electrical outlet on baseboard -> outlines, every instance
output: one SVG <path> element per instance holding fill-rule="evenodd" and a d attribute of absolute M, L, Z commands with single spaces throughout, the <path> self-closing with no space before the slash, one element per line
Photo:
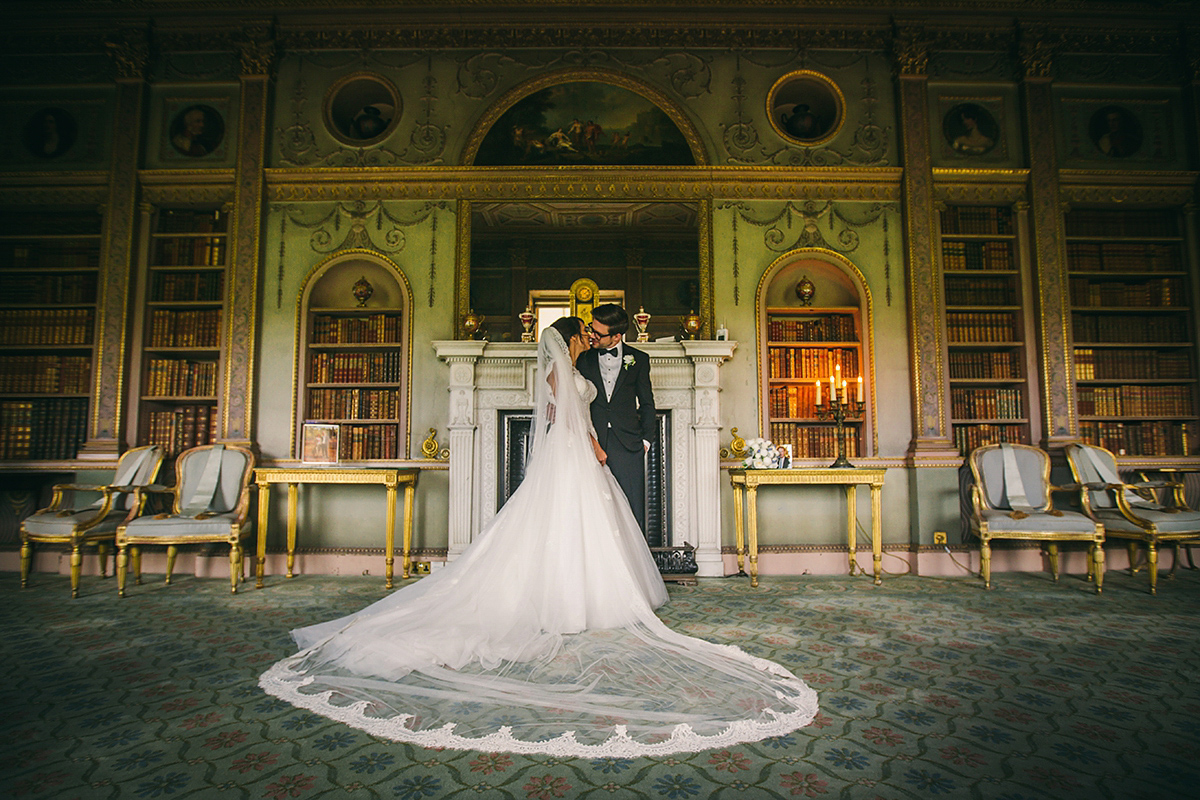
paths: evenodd
<path fill-rule="evenodd" d="M 947 536 L 946 532 L 940 531 L 935 531 L 933 534 L 933 543 L 936 545 L 947 545 Z"/>

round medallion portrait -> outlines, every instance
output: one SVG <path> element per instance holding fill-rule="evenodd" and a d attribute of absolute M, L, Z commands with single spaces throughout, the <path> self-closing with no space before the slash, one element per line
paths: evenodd
<path fill-rule="evenodd" d="M 1123 107 L 1116 105 L 1108 105 L 1097 110 L 1090 118 L 1088 128 L 1090 138 L 1100 152 L 1111 158 L 1122 158 L 1134 155 L 1140 148 L 1143 141 L 1143 131 L 1141 123 L 1137 116 Z"/>
<path fill-rule="evenodd" d="M 224 134 L 224 121 L 220 113 L 210 105 L 194 104 L 183 109 L 174 116 L 169 126 L 168 135 L 172 148 L 181 155 L 198 158 L 213 152 L 222 142 Z"/>
<path fill-rule="evenodd" d="M 952 107 L 943 118 L 943 134 L 950 147 L 958 153 L 969 156 L 986 154 L 994 148 L 999 139 L 999 127 L 993 115 L 981 105 L 974 103 L 961 103 Z"/>
<path fill-rule="evenodd" d="M 770 90 L 767 97 L 767 113 L 773 127 L 786 139 L 808 146 L 824 143 L 834 137 L 843 123 L 845 106 L 844 97 L 835 83 L 825 75 L 809 70 L 797 70 L 781 77 Z"/>
<path fill-rule="evenodd" d="M 31 116 L 24 127 L 22 139 L 29 153 L 38 158 L 45 159 L 53 159 L 66 153 L 75 142 L 77 134 L 77 125 L 72 115 L 60 108 L 48 107 L 39 110 Z"/>
<path fill-rule="evenodd" d="M 324 109 L 326 126 L 333 136 L 344 143 L 354 146 L 364 146 L 380 142 L 393 131 L 398 122 L 401 111 L 400 96 L 392 83 L 381 76 L 371 73 L 357 73 L 343 78 L 331 86 L 326 96 Z"/>

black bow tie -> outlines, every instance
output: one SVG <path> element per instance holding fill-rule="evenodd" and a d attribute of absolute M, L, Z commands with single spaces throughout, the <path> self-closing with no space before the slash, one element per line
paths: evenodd
<path fill-rule="evenodd" d="M 610 356 L 615 357 L 619 354 L 619 348 L 615 347 L 610 349 L 601 350 L 601 354 Z"/>

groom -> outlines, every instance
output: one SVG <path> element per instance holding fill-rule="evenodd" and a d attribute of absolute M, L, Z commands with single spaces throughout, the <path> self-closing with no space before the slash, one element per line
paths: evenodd
<path fill-rule="evenodd" d="M 657 433 L 657 420 L 650 379 L 650 361 L 648 355 L 625 344 L 622 337 L 629 327 L 629 315 L 620 305 L 603 304 L 592 308 L 592 322 L 587 327 L 592 348 L 579 356 L 577 366 L 578 371 L 597 387 L 597 395 L 590 409 L 599 444 L 607 452 L 607 464 L 628 500 L 639 526 L 645 533 L 645 454 Z"/>

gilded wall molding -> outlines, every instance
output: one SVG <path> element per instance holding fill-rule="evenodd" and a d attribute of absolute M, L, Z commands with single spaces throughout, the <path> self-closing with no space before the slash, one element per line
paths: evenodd
<path fill-rule="evenodd" d="M 541 199 L 641 200 L 758 199 L 793 199 L 879 201 L 900 200 L 901 168 L 852 168 L 790 169 L 774 167 L 683 167 L 535 169 L 499 167 L 309 170 L 273 169 L 264 170 L 270 200 L 279 202 L 401 199 L 474 200 Z"/>
<path fill-rule="evenodd" d="M 1094 204 L 1125 203 L 1129 204 L 1179 206 L 1194 201 L 1200 181 L 1200 173 L 1194 172 L 1116 172 L 1100 175 L 1093 171 L 1065 170 L 1060 172 L 1060 190 L 1062 201 L 1071 204 Z"/>
<path fill-rule="evenodd" d="M 950 168 L 933 168 L 934 188 L 933 196 L 935 201 L 945 203 L 1013 204 L 1028 199 L 1028 170 L 1023 169 L 1001 170 L 981 170 Z"/>
<path fill-rule="evenodd" d="M 105 47 L 113 63 L 118 80 L 142 80 L 145 76 L 150 57 L 150 49 L 146 30 L 142 28 L 123 29 L 105 42 Z"/>
<path fill-rule="evenodd" d="M 0 205 L 7 206 L 81 205 L 92 206 L 100 206 L 106 204 L 109 192 L 104 185 L 98 186 L 84 186 L 0 187 Z"/>
<path fill-rule="evenodd" d="M 871 49 L 884 45 L 890 32 L 888 23 L 879 16 L 843 26 L 800 21 L 789 24 L 726 24 L 696 20 L 684 25 L 673 15 L 626 23 L 616 22 L 610 25 L 591 25 L 565 21 L 548 26 L 544 19 L 527 23 L 496 21 L 475 28 L 463 23 L 454 26 L 409 24 L 375 27 L 360 25 L 331 30 L 287 29 L 280 32 L 279 43 L 287 50 L 339 49 L 344 50 L 405 49 L 503 49 L 589 48 L 599 51 L 611 48 L 730 49 L 794 48 L 799 40 L 808 48 Z"/>

